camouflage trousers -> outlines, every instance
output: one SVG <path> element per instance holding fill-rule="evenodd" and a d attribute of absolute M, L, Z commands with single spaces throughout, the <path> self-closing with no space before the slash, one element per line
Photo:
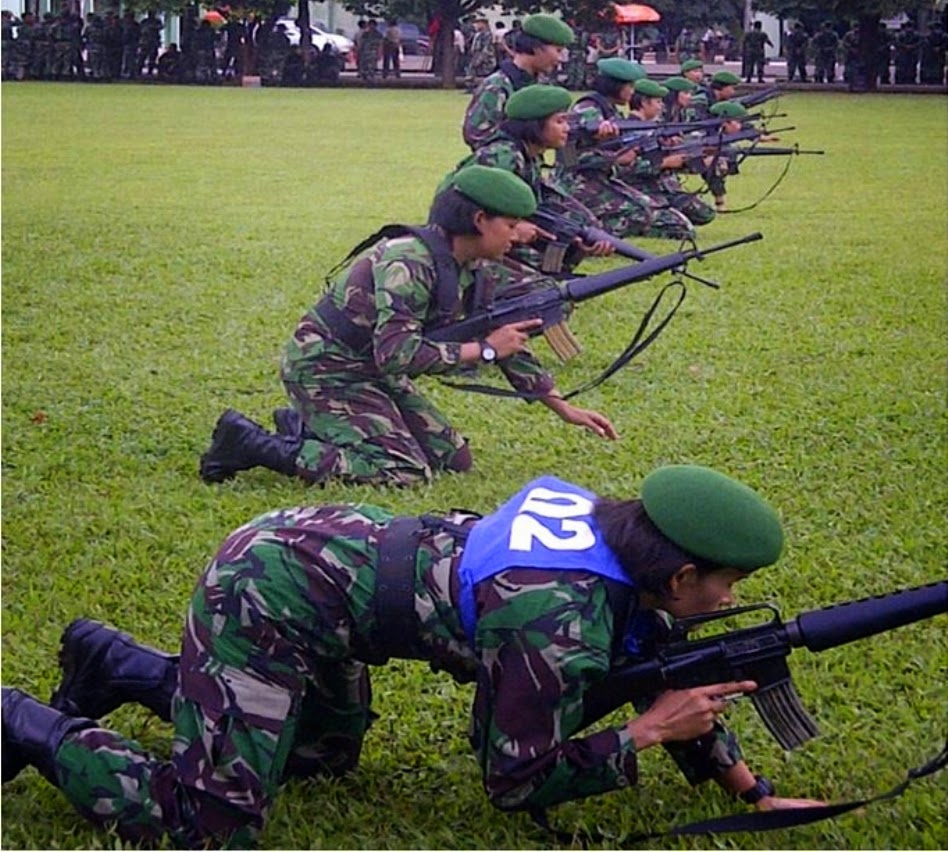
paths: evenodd
<path fill-rule="evenodd" d="M 380 377 L 373 379 L 346 373 L 316 375 L 305 384 L 284 377 L 283 382 L 290 399 L 305 423 L 304 440 L 296 461 L 299 476 L 314 482 L 336 477 L 353 482 L 407 486 L 431 479 L 436 470 L 464 471 L 470 467 L 470 455 L 466 441 L 439 410 L 420 394 L 407 376 Z"/>
<path fill-rule="evenodd" d="M 647 194 L 656 206 L 656 217 L 653 223 L 652 233 L 647 235 L 676 239 L 694 238 L 694 226 L 705 225 L 715 218 L 715 209 L 700 199 L 697 194 L 685 189 L 676 176 L 664 174 L 656 178 L 638 178 L 635 182 L 635 188 Z"/>
<path fill-rule="evenodd" d="M 191 600 L 183 639 L 177 691 L 172 704 L 174 735 L 171 760 L 163 761 L 147 753 L 138 743 L 103 728 L 89 728 L 67 735 L 56 754 L 57 786 L 83 815 L 98 824 L 115 824 L 119 836 L 129 842 L 154 842 L 166 834 L 176 844 L 193 848 L 214 844 L 244 849 L 253 844 L 281 782 L 292 749 L 329 742 L 356 759 L 370 721 L 366 666 L 350 658 L 354 619 L 366 620 L 374 582 L 361 575 L 374 570 L 375 554 L 367 542 L 378 522 L 391 517 L 381 509 L 329 506 L 292 509 L 266 514 L 232 533 L 200 578 Z M 298 537 L 307 547 L 296 547 Z"/>

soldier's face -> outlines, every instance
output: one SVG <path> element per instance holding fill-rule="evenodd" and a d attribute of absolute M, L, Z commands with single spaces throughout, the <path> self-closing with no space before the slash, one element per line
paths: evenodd
<path fill-rule="evenodd" d="M 704 74 L 703 69 L 695 69 L 685 72 L 683 76 L 695 83 L 699 84 L 702 82 Z"/>
<path fill-rule="evenodd" d="M 557 45 L 545 44 L 533 53 L 533 61 L 535 73 L 545 74 L 549 74 L 556 70 L 564 59 L 565 50 Z"/>
<path fill-rule="evenodd" d="M 720 609 L 733 606 L 735 602 L 733 586 L 747 575 L 737 569 L 727 568 L 700 575 L 695 567 L 689 564 L 680 569 L 672 579 L 670 592 L 661 603 L 661 607 L 677 619 L 705 613 L 714 612 Z"/>
<path fill-rule="evenodd" d="M 480 234 L 480 244 L 478 248 L 479 257 L 490 259 L 498 259 L 509 251 L 515 239 L 516 229 L 519 219 L 497 215 L 491 215 L 482 210 L 475 214 L 474 222 Z"/>
<path fill-rule="evenodd" d="M 650 121 L 658 119 L 661 115 L 663 110 L 663 103 L 660 97 L 645 97 L 642 101 L 641 111 L 644 119 Z"/>
<path fill-rule="evenodd" d="M 677 101 L 680 106 L 685 107 L 689 106 L 691 104 L 693 95 L 691 91 L 682 91 L 677 94 Z"/>
<path fill-rule="evenodd" d="M 545 148 L 559 149 L 564 147 L 567 143 L 569 135 L 569 125 L 567 113 L 562 112 L 554 114 L 546 119 L 544 123 L 541 138 L 543 144 Z"/>

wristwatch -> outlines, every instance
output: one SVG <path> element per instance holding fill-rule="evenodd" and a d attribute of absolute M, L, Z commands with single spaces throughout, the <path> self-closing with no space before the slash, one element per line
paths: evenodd
<path fill-rule="evenodd" d="M 775 789 L 770 780 L 761 775 L 756 775 L 754 786 L 737 795 L 744 802 L 749 805 L 756 805 L 761 799 L 775 794 Z"/>
<path fill-rule="evenodd" d="M 480 360 L 486 364 L 492 364 L 496 362 L 497 358 L 497 351 L 485 340 L 479 341 L 480 349 Z"/>

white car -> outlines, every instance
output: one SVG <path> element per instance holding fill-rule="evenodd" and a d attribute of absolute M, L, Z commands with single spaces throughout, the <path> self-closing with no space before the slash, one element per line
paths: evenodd
<path fill-rule="evenodd" d="M 339 53 L 345 56 L 353 50 L 355 44 L 345 36 L 328 32 L 318 25 L 311 21 L 310 26 L 312 46 L 321 51 L 327 42 L 331 43 Z M 300 44 L 300 30 L 296 19 L 290 18 L 279 18 L 276 23 L 283 26 L 292 47 Z"/>

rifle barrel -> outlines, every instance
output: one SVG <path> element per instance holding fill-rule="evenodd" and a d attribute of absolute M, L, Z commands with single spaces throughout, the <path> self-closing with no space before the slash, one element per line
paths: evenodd
<path fill-rule="evenodd" d="M 785 625 L 789 642 L 796 647 L 805 647 L 811 651 L 818 652 L 941 614 L 948 612 L 948 580 L 849 602 L 841 603 L 801 614 Z"/>

